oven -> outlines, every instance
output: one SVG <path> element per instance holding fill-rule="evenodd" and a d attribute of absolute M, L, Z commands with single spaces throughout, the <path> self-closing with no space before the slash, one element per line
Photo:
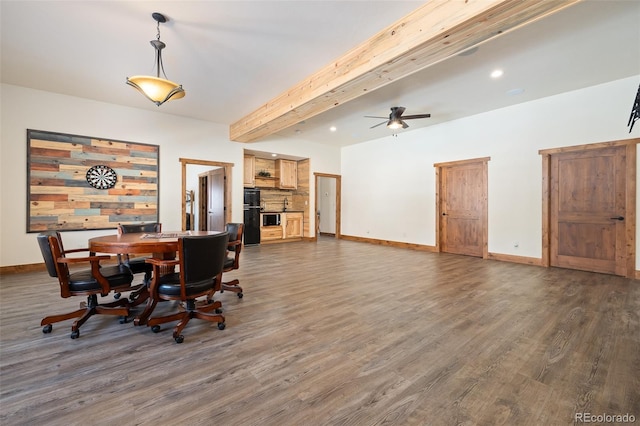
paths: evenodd
<path fill-rule="evenodd" d="M 281 222 L 281 215 L 278 213 L 263 213 L 262 216 L 262 225 L 263 227 L 270 226 L 280 226 Z"/>

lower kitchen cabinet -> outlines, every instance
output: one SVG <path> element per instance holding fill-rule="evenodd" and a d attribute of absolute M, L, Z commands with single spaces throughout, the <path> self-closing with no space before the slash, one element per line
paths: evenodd
<path fill-rule="evenodd" d="M 287 242 L 287 240 L 300 240 L 303 236 L 303 212 L 290 212 L 284 213 L 280 213 L 281 219 L 281 224 L 277 226 L 262 226 L 260 229 L 261 242 L 267 243 L 272 242 Z"/>
<path fill-rule="evenodd" d="M 303 213 L 286 213 L 284 233 L 285 233 L 284 238 L 301 238 L 303 235 Z"/>
<path fill-rule="evenodd" d="M 261 242 L 266 241 L 275 240 L 279 240 L 283 239 L 283 230 L 282 226 L 270 226 L 266 227 L 261 227 L 260 232 Z"/>

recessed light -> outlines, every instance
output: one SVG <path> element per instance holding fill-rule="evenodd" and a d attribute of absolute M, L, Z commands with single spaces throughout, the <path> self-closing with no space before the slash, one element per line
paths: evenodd
<path fill-rule="evenodd" d="M 491 72 L 490 76 L 495 79 L 496 78 L 498 78 L 502 76 L 504 72 L 500 69 L 497 69 L 492 72 Z"/>
<path fill-rule="evenodd" d="M 332 132 L 334 132 L 338 129 L 334 126 L 331 126 L 329 130 Z"/>

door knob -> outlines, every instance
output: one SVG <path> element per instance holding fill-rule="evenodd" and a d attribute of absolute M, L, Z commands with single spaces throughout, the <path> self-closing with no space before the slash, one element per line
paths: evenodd
<path fill-rule="evenodd" d="M 612 217 L 609 219 L 614 220 L 623 221 L 624 219 L 624 217 L 623 216 L 620 216 L 616 217 Z"/>
<path fill-rule="evenodd" d="M 444 216 L 448 215 L 447 214 L 443 212 L 442 215 Z"/>

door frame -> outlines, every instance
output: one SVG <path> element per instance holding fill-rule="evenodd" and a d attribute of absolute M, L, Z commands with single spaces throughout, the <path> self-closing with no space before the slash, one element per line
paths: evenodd
<path fill-rule="evenodd" d="M 489 254 L 488 251 L 488 163 L 492 157 L 481 157 L 477 158 L 447 162 L 434 163 L 436 178 L 436 191 L 435 195 L 437 220 L 436 218 L 435 252 L 442 252 L 441 236 L 443 206 L 442 199 L 443 192 L 442 189 L 442 168 L 446 167 L 457 166 L 473 163 L 482 163 L 483 170 L 482 194 L 482 215 L 481 219 L 482 225 L 482 259 L 487 259 Z"/>
<path fill-rule="evenodd" d="M 337 239 L 341 238 L 341 175 L 322 173 L 314 172 L 315 187 L 314 191 L 315 195 L 314 208 L 313 212 L 315 224 L 315 232 L 314 232 L 316 240 L 317 240 L 319 232 L 317 216 L 318 202 L 318 178 L 332 178 L 336 179 L 336 183 L 335 218 L 336 221 L 335 226 L 335 238 Z"/>
<path fill-rule="evenodd" d="M 636 274 L 635 266 L 636 258 L 636 174 L 637 167 L 636 160 L 637 143 L 640 143 L 640 138 L 596 143 L 540 150 L 539 153 L 542 157 L 542 266 L 550 267 L 550 227 L 551 213 L 550 209 L 551 195 L 551 156 L 558 153 L 582 151 L 612 147 L 626 146 L 626 169 L 625 173 L 626 187 L 625 223 L 626 249 L 626 268 L 625 277 L 640 279 Z"/>
<path fill-rule="evenodd" d="M 216 167 L 223 167 L 225 175 L 225 222 L 228 223 L 232 222 L 232 169 L 235 164 L 226 162 L 212 161 L 195 159 L 179 158 L 179 162 L 181 163 L 182 175 L 182 230 L 186 231 L 186 187 L 187 165 L 202 165 Z"/>

